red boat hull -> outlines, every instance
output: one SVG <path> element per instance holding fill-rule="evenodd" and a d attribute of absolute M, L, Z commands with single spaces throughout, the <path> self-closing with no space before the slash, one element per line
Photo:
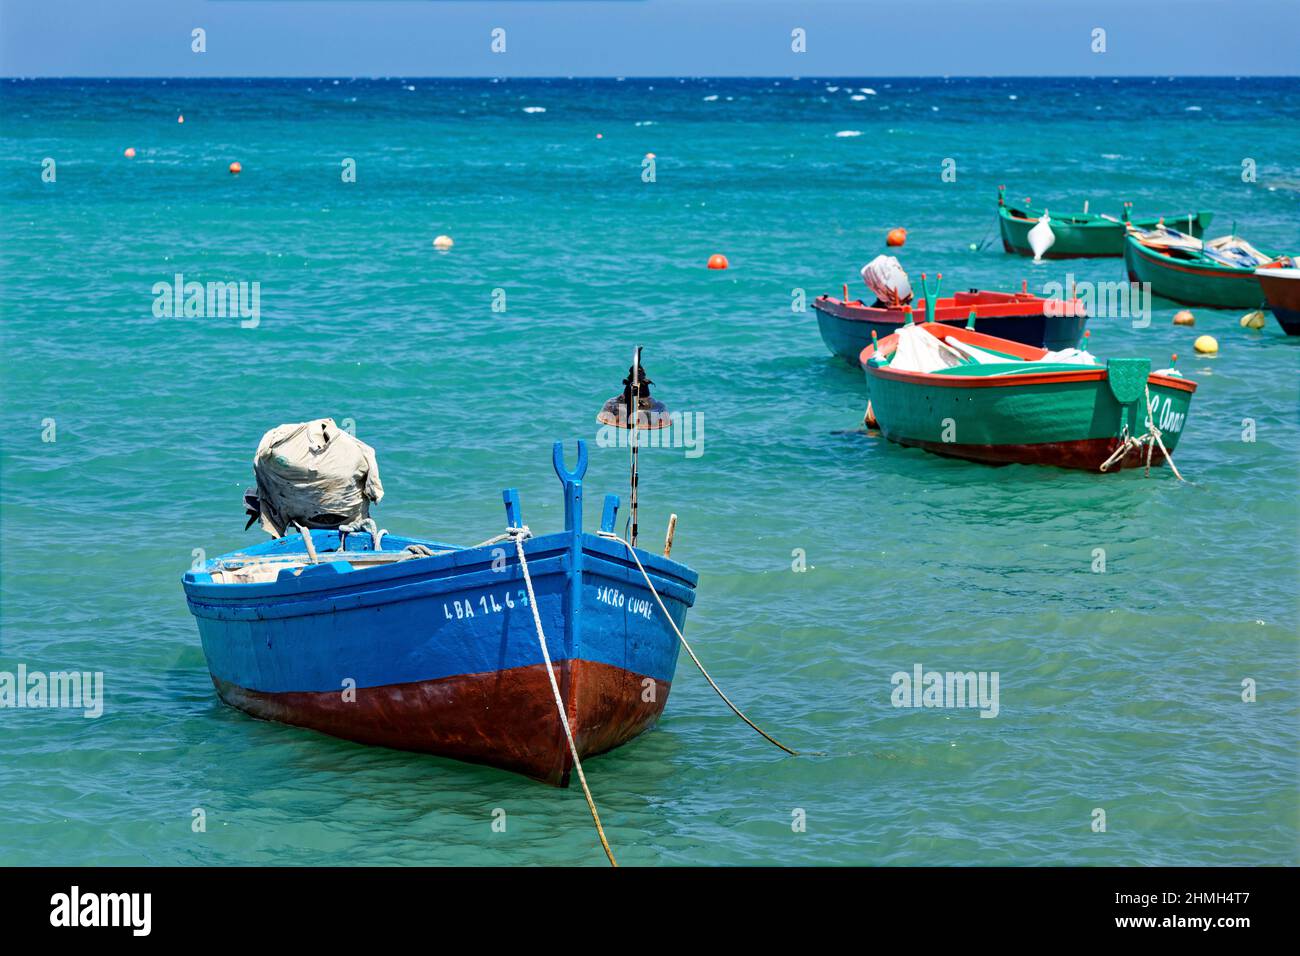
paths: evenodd
<path fill-rule="evenodd" d="M 910 447 L 917 447 L 941 456 L 977 461 L 989 464 L 1034 464 L 1095 471 L 1120 447 L 1114 438 L 1031 444 L 971 445 L 913 440 L 890 435 L 891 440 Z M 1142 467 L 1145 463 L 1145 450 L 1134 449 L 1107 469 L 1112 472 L 1128 467 Z M 1165 457 L 1157 447 L 1152 454 L 1151 465 L 1164 465 Z"/>
<path fill-rule="evenodd" d="M 305 727 L 360 743 L 426 753 L 498 767 L 559 786 L 568 786 L 572 761 L 545 666 L 540 664 L 494 672 L 410 683 L 355 689 L 355 701 L 345 701 L 341 691 L 264 693 L 250 690 L 212 677 L 221 700 L 258 718 Z M 601 753 L 619 746 L 653 726 L 664 709 L 672 685 L 602 663 L 578 660 L 556 664 L 556 675 L 580 757 Z"/>
<path fill-rule="evenodd" d="M 1284 330 L 1289 335 L 1300 335 L 1300 275 L 1296 275 L 1296 270 L 1276 270 L 1260 269 L 1255 273 L 1265 296 L 1267 304 Z"/>

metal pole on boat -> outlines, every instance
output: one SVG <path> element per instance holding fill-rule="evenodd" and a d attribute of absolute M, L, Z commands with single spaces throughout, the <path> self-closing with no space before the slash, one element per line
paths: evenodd
<path fill-rule="evenodd" d="M 654 400 L 649 387 L 654 384 L 645 374 L 641 359 L 642 346 L 638 345 L 635 349 L 628 377 L 622 381 L 623 391 L 605 402 L 596 420 L 603 425 L 632 432 L 628 438 L 630 451 L 630 509 L 628 521 L 630 525 L 629 539 L 634 546 L 639 535 L 639 431 L 666 428 L 670 423 L 664 403 Z"/>
<path fill-rule="evenodd" d="M 629 411 L 632 417 L 630 424 L 631 431 L 630 500 L 630 517 L 631 525 L 630 542 L 635 547 L 637 543 L 638 531 L 638 451 L 639 447 L 640 403 L 640 356 L 642 347 L 638 345 L 635 349 L 632 367 L 632 407 Z"/>

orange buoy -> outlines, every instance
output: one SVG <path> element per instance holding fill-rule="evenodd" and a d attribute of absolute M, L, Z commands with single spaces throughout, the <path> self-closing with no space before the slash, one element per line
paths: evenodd
<path fill-rule="evenodd" d="M 650 159 L 656 159 L 656 154 L 652 152 L 648 152 L 645 154 L 645 158 Z"/>
<path fill-rule="evenodd" d="M 889 231 L 886 238 L 886 245 L 892 247 L 899 247 L 903 246 L 906 240 L 906 230 L 902 228 L 894 228 Z"/>
<path fill-rule="evenodd" d="M 133 158 L 136 154 L 136 150 L 132 147 L 127 147 L 124 152 L 124 156 L 127 158 Z"/>
<path fill-rule="evenodd" d="M 729 264 L 725 255 L 721 254 L 714 254 L 710 256 L 707 264 L 707 268 L 713 270 L 724 270 L 728 268 Z"/>
<path fill-rule="evenodd" d="M 1195 319 L 1193 313 L 1187 310 L 1181 310 L 1174 315 L 1173 320 L 1173 325 L 1186 326 L 1191 326 L 1195 324 Z"/>
<path fill-rule="evenodd" d="M 242 170 L 242 165 L 237 161 L 230 163 L 229 172 L 232 174 L 239 174 Z"/>

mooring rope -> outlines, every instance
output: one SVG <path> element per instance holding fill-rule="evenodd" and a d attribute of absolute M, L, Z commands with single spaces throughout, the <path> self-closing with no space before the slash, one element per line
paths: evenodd
<path fill-rule="evenodd" d="M 634 548 L 625 540 L 613 532 L 599 531 L 598 536 L 619 542 L 627 548 L 669 624 L 673 629 L 681 644 L 710 685 L 731 710 L 755 731 L 778 748 L 793 756 L 806 755 L 783 744 L 770 735 L 751 720 L 732 702 L 713 679 L 698 658 L 673 619 L 639 559 Z M 807 755 L 825 756 L 821 752 Z"/>
<path fill-rule="evenodd" d="M 593 798 L 585 777 L 546 643 L 523 546 L 523 540 L 532 534 L 527 526 L 507 529 L 505 537 L 513 538 L 526 586 L 528 598 L 540 645 L 561 723 L 565 733 L 571 755 L 603 848 L 612 866 L 617 867 L 617 862 L 607 839 Z"/>
<path fill-rule="evenodd" d="M 1166 461 L 1179 481 L 1186 481 L 1179 471 L 1163 442 L 1161 430 L 1156 427 L 1148 386 L 1145 390 L 1145 399 L 1148 415 L 1146 433 L 1136 439 L 1128 432 L 1127 423 L 1120 433 L 1121 444 L 1110 457 L 1100 465 L 1100 471 L 1105 472 L 1113 464 L 1123 459 L 1132 448 L 1145 449 L 1145 472 L 1149 477 L 1154 447 L 1158 445 Z"/>

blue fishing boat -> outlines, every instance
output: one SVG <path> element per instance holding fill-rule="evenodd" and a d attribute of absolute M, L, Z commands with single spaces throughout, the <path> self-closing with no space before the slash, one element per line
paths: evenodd
<path fill-rule="evenodd" d="M 580 441 L 577 469 L 567 471 L 559 442 L 554 446 L 554 467 L 563 485 L 566 524 L 562 532 L 532 536 L 524 524 L 517 492 L 503 491 L 508 531 L 497 538 L 470 548 L 382 533 L 315 530 L 281 537 L 206 562 L 182 578 L 188 605 L 197 622 L 211 677 L 222 701 L 257 717 L 306 727 L 358 742 L 435 754 L 510 770 L 565 787 L 574 762 L 555 698 L 561 696 L 579 757 L 611 750 L 650 728 L 664 710 L 674 674 L 686 611 L 694 603 L 697 574 L 681 563 L 622 544 L 613 533 L 620 499 L 606 495 L 599 534 L 583 531 L 581 482 L 587 466 L 587 446 Z M 542 650 L 538 630 L 543 632 L 553 674 Z"/>

